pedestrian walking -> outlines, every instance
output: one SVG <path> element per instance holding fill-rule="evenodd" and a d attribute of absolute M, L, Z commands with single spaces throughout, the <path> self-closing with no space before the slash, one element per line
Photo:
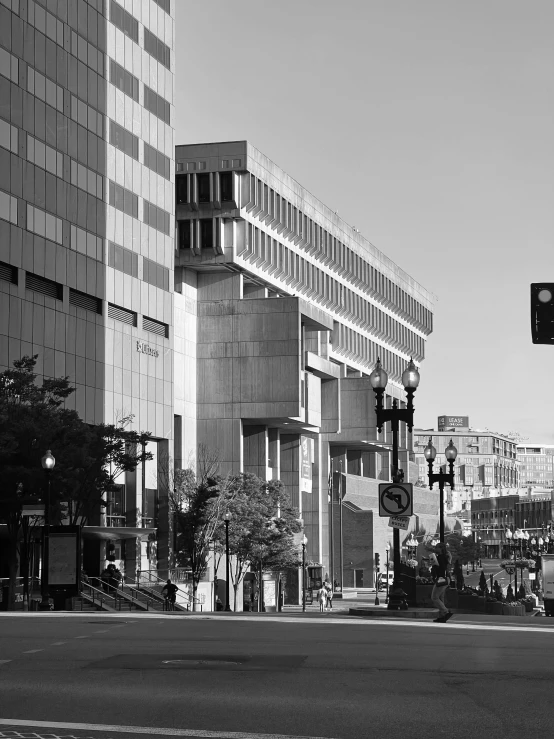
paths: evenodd
<path fill-rule="evenodd" d="M 320 612 L 324 612 L 326 606 L 327 600 L 327 593 L 326 589 L 322 586 L 321 587 L 317 593 L 317 599 L 319 603 L 320 611 Z"/>
<path fill-rule="evenodd" d="M 326 589 L 326 605 L 327 611 L 332 611 L 332 609 L 333 593 L 331 589 Z"/>
<path fill-rule="evenodd" d="M 444 623 L 450 619 L 453 614 L 445 605 L 445 595 L 449 582 L 451 558 L 450 554 L 445 544 L 441 542 L 435 548 L 436 554 L 430 554 L 430 560 L 432 565 L 431 569 L 431 573 L 434 583 L 431 595 L 431 600 L 433 604 L 439 611 L 439 615 L 434 621 L 440 623 Z"/>

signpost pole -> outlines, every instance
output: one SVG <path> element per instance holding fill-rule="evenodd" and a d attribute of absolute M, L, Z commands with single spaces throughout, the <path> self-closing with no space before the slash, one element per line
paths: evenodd
<path fill-rule="evenodd" d="M 399 423 L 397 418 L 394 414 L 391 420 L 392 434 L 392 481 L 399 484 L 404 476 L 399 473 L 399 452 L 398 443 Z M 396 526 L 393 530 L 393 559 L 394 587 L 400 587 L 400 531 Z M 396 408 L 396 399 L 394 399 L 393 408 Z"/>

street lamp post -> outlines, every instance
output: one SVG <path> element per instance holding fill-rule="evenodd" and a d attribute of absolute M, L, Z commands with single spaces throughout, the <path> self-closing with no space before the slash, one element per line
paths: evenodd
<path fill-rule="evenodd" d="M 454 490 L 454 462 L 457 456 L 457 450 L 453 443 L 452 438 L 445 450 L 445 456 L 449 466 L 449 473 L 441 472 L 437 473 L 433 473 L 433 463 L 436 457 L 436 450 L 432 444 L 432 439 L 430 436 L 428 444 L 424 451 L 425 457 L 428 463 L 429 468 L 428 475 L 430 490 L 436 482 L 439 484 L 440 497 L 439 510 L 440 519 L 439 528 L 439 538 L 441 543 L 444 543 L 444 488 L 445 484 L 449 484 L 452 490 Z"/>
<path fill-rule="evenodd" d="M 386 593 L 385 604 L 388 604 L 389 600 L 389 562 L 390 546 L 390 542 L 387 542 L 386 547 Z"/>
<path fill-rule="evenodd" d="M 401 483 L 404 478 L 404 473 L 399 467 L 399 422 L 403 421 L 411 432 L 413 428 L 414 411 L 413 398 L 421 377 L 412 359 L 402 374 L 402 383 L 407 395 L 407 407 L 403 409 L 398 407 L 398 403 L 395 397 L 390 409 L 384 408 L 383 398 L 388 381 L 388 374 L 383 370 L 379 357 L 369 379 L 376 397 L 376 418 L 377 428 L 380 434 L 385 423 L 390 421 L 392 433 L 392 482 Z M 398 528 L 393 528 L 393 560 L 394 578 L 393 587 L 389 595 L 388 609 L 407 609 L 406 593 L 402 590 L 400 568 L 401 563 L 400 554 L 400 533 Z"/>
<path fill-rule="evenodd" d="M 520 533 L 518 529 L 514 532 L 507 528 L 506 533 L 506 537 L 508 541 L 508 546 L 512 545 L 513 541 L 514 563 L 514 584 L 515 590 L 514 594 L 517 599 L 517 592 L 518 588 L 517 579 L 517 553 L 518 541 Z"/>
<path fill-rule="evenodd" d="M 305 576 L 305 569 L 306 553 L 307 537 L 304 535 L 302 539 L 302 611 L 305 612 L 306 610 L 306 599 Z"/>
<path fill-rule="evenodd" d="M 227 512 L 224 517 L 225 526 L 226 546 L 226 588 L 225 586 L 226 600 L 225 611 L 231 611 L 230 604 L 230 567 L 229 544 L 229 523 L 232 517 L 230 512 Z"/>
<path fill-rule="evenodd" d="M 42 466 L 45 471 L 46 479 L 46 487 L 43 534 L 43 553 L 41 585 L 41 593 L 42 599 L 40 605 L 40 610 L 50 610 L 49 597 L 48 569 L 49 565 L 49 532 L 50 518 L 51 492 L 51 474 L 55 464 L 55 459 L 50 449 L 41 459 Z"/>

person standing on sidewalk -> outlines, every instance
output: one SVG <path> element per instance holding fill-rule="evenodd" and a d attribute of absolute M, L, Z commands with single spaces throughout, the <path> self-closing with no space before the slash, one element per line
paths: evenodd
<path fill-rule="evenodd" d="M 317 599 L 319 603 L 320 608 L 320 612 L 324 612 L 327 600 L 327 592 L 324 586 L 322 585 L 320 589 L 318 590 L 317 595 Z"/>
<path fill-rule="evenodd" d="M 441 542 L 435 548 L 435 556 L 431 555 L 432 562 L 431 573 L 434 583 L 431 595 L 431 600 L 433 604 L 439 611 L 439 615 L 434 621 L 440 623 L 444 623 L 450 619 L 453 614 L 445 605 L 445 595 L 449 583 L 450 571 L 451 557 L 445 544 Z"/>
<path fill-rule="evenodd" d="M 327 611 L 332 611 L 333 592 L 332 589 L 326 589 L 326 607 Z"/>

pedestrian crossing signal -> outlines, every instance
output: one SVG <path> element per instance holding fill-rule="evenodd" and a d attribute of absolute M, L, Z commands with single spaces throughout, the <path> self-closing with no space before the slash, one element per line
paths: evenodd
<path fill-rule="evenodd" d="M 531 283 L 531 318 L 532 340 L 534 344 L 554 344 L 554 283 Z"/>

